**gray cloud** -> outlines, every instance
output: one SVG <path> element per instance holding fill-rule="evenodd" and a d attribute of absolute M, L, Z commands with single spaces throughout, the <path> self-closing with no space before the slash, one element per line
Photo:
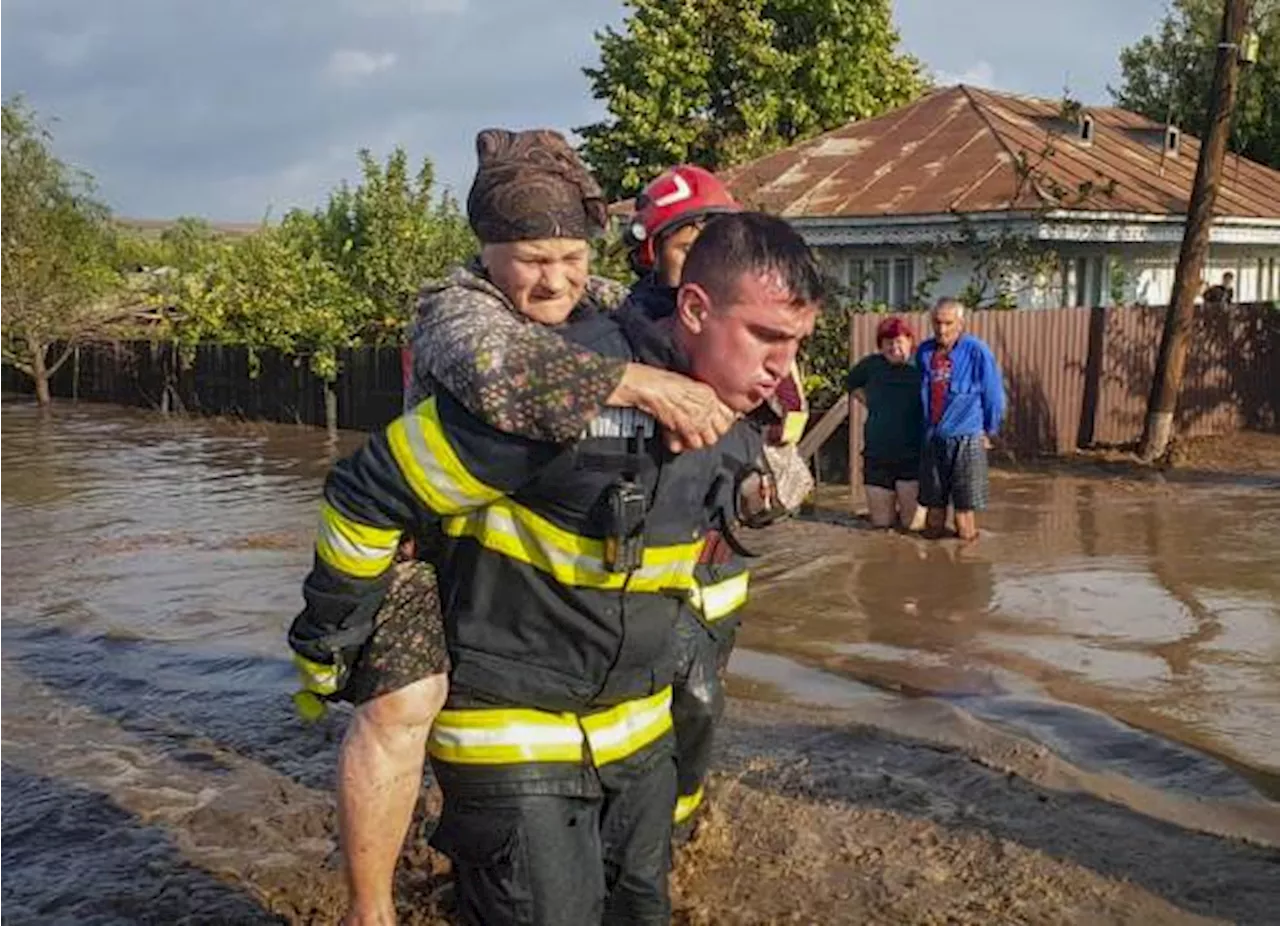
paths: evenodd
<path fill-rule="evenodd" d="M 489 125 L 572 128 L 600 117 L 580 68 L 597 60 L 593 32 L 623 14 L 617 0 L 296 0 L 195 2 L 191 0 L 11 0 L 3 5 L 4 94 L 23 93 L 53 124 L 57 150 L 96 175 L 105 198 L 122 214 L 141 216 L 199 215 L 248 221 L 296 205 L 313 206 L 342 178 L 354 176 L 360 146 L 381 154 L 400 143 L 415 157 L 431 155 L 441 180 L 464 194 L 474 162 L 474 132 Z M 1082 0 L 1070 5 L 1007 0 L 897 0 L 896 13 L 905 44 L 937 73 L 987 78 L 998 88 L 1045 94 L 1059 93 L 1067 69 L 1077 96 L 1101 103 L 1121 45 L 1148 31 L 1163 9 L 1163 0 Z"/>

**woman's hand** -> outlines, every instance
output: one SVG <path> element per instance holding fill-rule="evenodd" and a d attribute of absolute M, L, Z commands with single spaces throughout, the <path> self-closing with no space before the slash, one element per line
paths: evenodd
<path fill-rule="evenodd" d="M 606 404 L 617 407 L 635 407 L 651 415 L 664 429 L 668 447 L 674 452 L 701 449 L 714 445 L 736 422 L 738 415 L 721 402 L 710 387 L 679 374 L 632 362 Z"/>

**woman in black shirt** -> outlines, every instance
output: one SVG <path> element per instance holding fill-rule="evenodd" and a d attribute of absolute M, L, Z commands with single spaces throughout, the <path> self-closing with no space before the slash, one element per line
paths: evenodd
<path fill-rule="evenodd" d="M 849 372 L 847 389 L 866 406 L 868 412 L 864 430 L 864 480 L 872 525 L 890 529 L 896 522 L 909 529 L 919 529 L 917 504 L 920 451 L 924 428 L 920 372 L 913 359 L 915 336 L 904 319 L 894 316 L 883 320 L 877 328 L 877 352 L 864 357 Z"/>

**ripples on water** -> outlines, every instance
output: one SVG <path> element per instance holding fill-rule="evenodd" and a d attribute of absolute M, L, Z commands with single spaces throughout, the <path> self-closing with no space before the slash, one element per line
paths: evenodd
<path fill-rule="evenodd" d="M 1233 795 L 1248 790 L 1239 776 L 1204 754 L 1217 755 L 1270 791 L 1280 764 L 1280 492 L 1266 489 L 1135 487 L 1088 479 L 998 476 L 984 541 L 966 548 L 814 521 L 789 525 L 771 537 L 772 555 L 760 564 L 735 672 L 758 693 L 840 706 L 889 691 L 947 696 L 973 714 L 1042 741 L 1068 758 L 1196 794 Z M 150 761 L 121 744 L 142 739 L 197 776 L 225 776 L 218 750 L 190 745 L 207 741 L 262 763 L 307 788 L 325 790 L 332 776 L 333 743 L 288 721 L 290 673 L 282 651 L 283 630 L 299 606 L 320 484 L 333 453 L 322 431 L 285 426 L 177 420 L 102 405 L 63 406 L 48 420 L 24 404 L 6 404 L 3 414 L 3 567 L 6 797 L 22 792 L 55 802 L 79 781 L 128 780 Z M 103 763 L 123 762 L 115 778 L 81 764 L 98 749 Z M 10 856 L 11 815 L 6 807 L 5 859 Z"/>

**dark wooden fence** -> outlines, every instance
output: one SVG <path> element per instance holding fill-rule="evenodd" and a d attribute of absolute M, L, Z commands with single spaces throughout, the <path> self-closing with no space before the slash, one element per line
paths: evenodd
<path fill-rule="evenodd" d="M 1159 308 L 1111 308 L 973 312 L 968 318 L 969 329 L 991 345 L 1004 373 L 1009 402 L 1002 446 L 1018 455 L 1064 454 L 1081 447 L 1132 442 L 1140 436 L 1164 312 Z M 306 360 L 261 350 L 257 376 L 250 376 L 250 354 L 243 348 L 209 345 L 198 348 L 191 363 L 183 366 L 173 345 L 142 342 L 84 344 L 55 376 L 50 386 L 55 396 L 207 414 L 325 426 L 325 383 L 309 371 Z M 1199 312 L 1179 412 L 1179 433 L 1190 436 L 1228 433 L 1239 429 L 1276 430 L 1280 425 L 1280 312 L 1268 305 Z M 369 431 L 390 421 L 401 409 L 402 374 L 398 348 L 360 348 L 339 352 L 341 375 L 333 386 L 337 427 Z M 860 486 L 863 410 L 855 403 L 851 420 L 842 424 L 833 416 L 807 439 L 808 450 L 827 442 L 823 476 L 828 479 L 845 468 L 844 454 L 826 439 L 848 430 L 848 473 L 852 487 Z M 851 356 L 856 359 L 874 350 L 874 332 L 883 315 L 858 315 L 851 324 Z M 8 366 L 4 369 L 5 391 L 31 392 L 31 382 Z M 929 333 L 926 313 L 905 316 L 921 338 Z"/>
<path fill-rule="evenodd" d="M 251 375 L 250 351 L 240 346 L 200 345 L 189 364 L 182 364 L 177 350 L 172 344 L 133 341 L 83 344 L 52 378 L 51 391 L 54 397 L 108 402 L 193 413 L 322 426 L 326 424 L 326 383 L 310 371 L 307 360 L 266 350 L 257 352 L 257 376 Z M 387 424 L 402 410 L 402 374 L 399 348 L 355 348 L 338 352 L 341 374 L 331 387 L 336 399 L 336 425 L 343 429 L 372 430 Z M 30 379 L 7 366 L 4 370 L 4 391 L 33 392 Z"/>
<path fill-rule="evenodd" d="M 1135 442 L 1140 436 L 1165 312 L 1163 308 L 1066 308 L 1053 310 L 983 311 L 969 313 L 967 328 L 990 344 L 1003 371 L 1008 399 L 1008 409 L 1001 446 L 1018 455 L 1064 454 L 1079 448 Z M 1213 310 L 1199 309 L 1178 414 L 1178 432 L 1185 436 L 1215 435 L 1243 429 L 1276 430 L 1280 425 L 1280 311 L 1268 304 Z M 884 316 L 864 315 L 855 317 L 851 325 L 851 357 L 859 358 L 876 349 L 874 331 Z M 861 482 L 862 427 L 866 412 L 854 402 L 849 429 L 851 485 Z M 914 313 L 905 316 L 920 338 L 929 335 L 928 313 Z"/>

